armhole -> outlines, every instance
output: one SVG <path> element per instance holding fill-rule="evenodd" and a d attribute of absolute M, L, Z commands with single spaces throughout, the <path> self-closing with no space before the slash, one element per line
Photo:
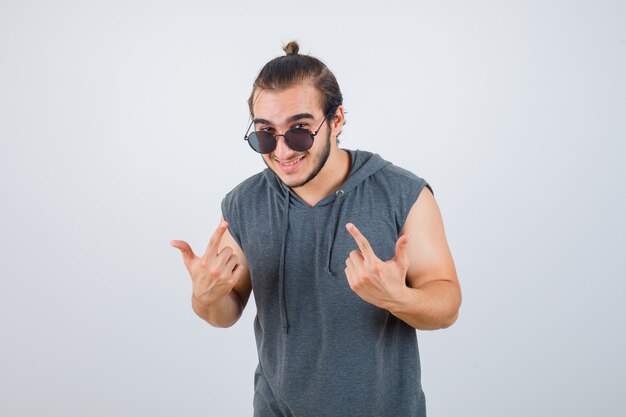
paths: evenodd
<path fill-rule="evenodd" d="M 432 195 L 434 196 L 434 192 L 430 184 L 424 181 L 425 182 L 425 186 L 429 189 Z M 421 195 L 421 190 L 419 194 L 418 193 L 418 198 L 420 193 Z"/>
<path fill-rule="evenodd" d="M 223 198 L 221 205 L 222 216 L 228 223 L 228 230 L 231 235 L 239 246 L 241 248 L 243 248 L 239 231 L 238 223 L 238 219 L 236 215 L 236 211 L 233 206 L 232 197 L 229 193 Z"/>
<path fill-rule="evenodd" d="M 407 193 L 408 197 L 403 203 L 403 207 L 401 209 L 400 218 L 397 219 L 397 232 L 399 237 L 404 227 L 409 214 L 411 210 L 417 201 L 422 192 L 426 186 L 434 196 L 434 192 L 430 184 L 422 178 L 418 177 L 416 185 L 411 184 L 409 192 Z"/>

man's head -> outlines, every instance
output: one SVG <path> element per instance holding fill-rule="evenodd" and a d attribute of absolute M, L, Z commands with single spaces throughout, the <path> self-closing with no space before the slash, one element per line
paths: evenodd
<path fill-rule="evenodd" d="M 298 54 L 299 46 L 296 41 L 291 41 L 283 49 L 286 55 L 275 58 L 265 64 L 255 80 L 248 102 L 250 113 L 254 116 L 253 105 L 257 94 L 262 90 L 279 91 L 307 82 L 312 84 L 320 95 L 323 113 L 329 115 L 328 122 L 334 120 L 337 108 L 343 104 L 343 97 L 335 76 L 322 61 L 312 56 Z"/>
<path fill-rule="evenodd" d="M 267 166 L 277 174 L 285 184 L 291 187 L 301 187 L 313 179 L 324 167 L 328 159 L 337 152 L 338 136 L 344 123 L 344 116 L 342 104 L 342 95 L 335 77 L 321 61 L 314 57 L 298 54 L 299 47 L 296 42 L 291 42 L 284 48 L 286 55 L 273 59 L 263 67 L 254 83 L 253 89 L 248 102 L 256 131 L 266 131 L 276 136 L 276 148 L 270 153 L 263 154 L 263 159 Z M 295 150 L 289 147 L 283 136 L 288 129 L 301 128 L 310 130 L 315 135 L 311 148 L 304 151 Z"/>

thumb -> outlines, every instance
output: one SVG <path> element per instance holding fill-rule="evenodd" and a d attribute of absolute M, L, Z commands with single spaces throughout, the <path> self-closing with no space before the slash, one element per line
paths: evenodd
<path fill-rule="evenodd" d="M 183 257 L 183 260 L 186 266 L 189 266 L 189 263 L 195 258 L 195 254 L 187 242 L 180 240 L 174 240 L 169 243 L 173 247 L 179 249 Z"/>
<path fill-rule="evenodd" d="M 408 268 L 409 264 L 408 247 L 409 236 L 405 234 L 398 239 L 396 243 L 396 251 L 393 260 L 395 262 L 404 268 Z"/>

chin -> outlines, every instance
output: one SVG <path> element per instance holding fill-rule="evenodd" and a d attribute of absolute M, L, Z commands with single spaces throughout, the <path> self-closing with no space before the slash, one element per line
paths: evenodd
<path fill-rule="evenodd" d="M 308 165 L 310 154 L 306 154 L 302 164 L 296 172 L 292 173 L 285 173 L 278 162 L 271 158 L 263 158 L 266 165 L 287 187 L 293 188 L 297 188 L 302 186 L 311 180 L 311 171 Z"/>
<path fill-rule="evenodd" d="M 296 188 L 300 187 L 304 185 L 309 181 L 306 173 L 301 172 L 296 175 L 287 175 L 280 172 L 280 168 L 276 168 L 278 169 L 273 169 L 274 172 L 285 185 L 291 188 Z"/>

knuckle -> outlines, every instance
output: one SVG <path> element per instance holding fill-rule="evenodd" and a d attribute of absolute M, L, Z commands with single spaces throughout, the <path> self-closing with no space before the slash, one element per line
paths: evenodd
<path fill-rule="evenodd" d="M 213 267 L 209 269 L 208 274 L 210 278 L 215 279 L 219 278 L 220 274 L 219 268 Z"/>

